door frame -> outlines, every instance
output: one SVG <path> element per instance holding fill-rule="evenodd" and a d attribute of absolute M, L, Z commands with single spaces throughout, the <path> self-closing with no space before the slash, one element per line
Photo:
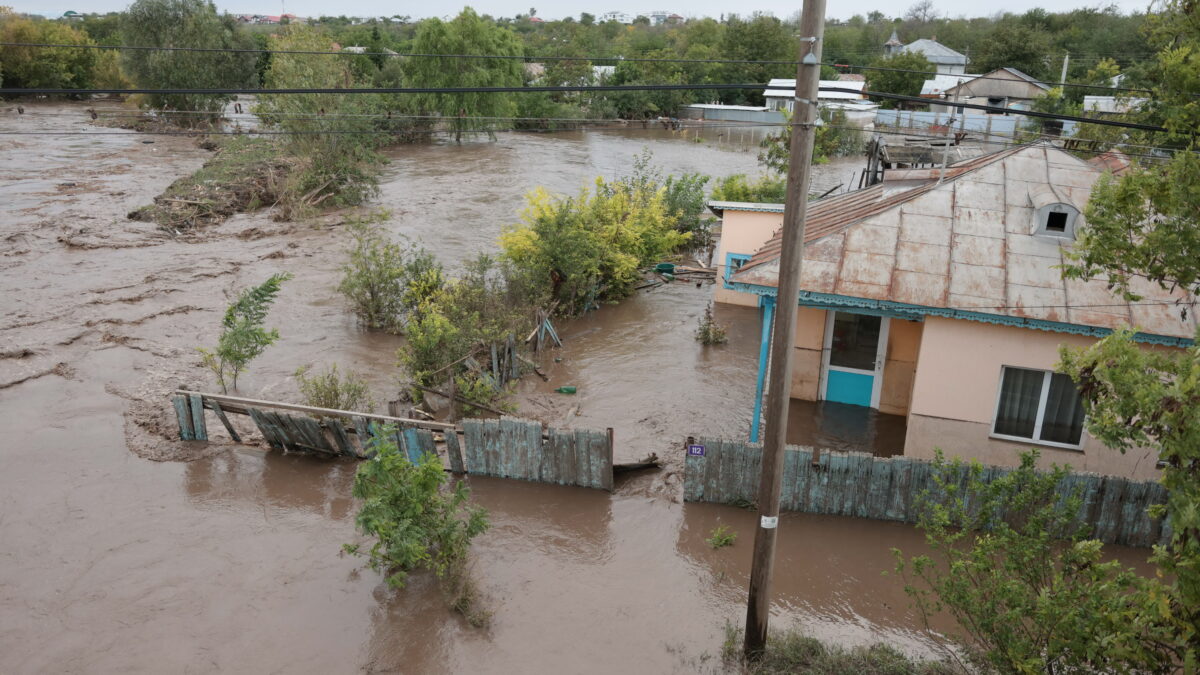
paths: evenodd
<path fill-rule="evenodd" d="M 878 410 L 888 342 L 890 318 L 885 316 L 880 316 L 880 331 L 874 370 L 870 371 L 830 365 L 834 321 L 836 314 L 839 310 L 829 309 L 826 312 L 825 330 L 824 332 L 818 395 L 819 400 L 826 400 L 826 395 L 828 380 L 828 373 L 831 369 L 843 372 L 873 376 L 871 398 L 869 407 Z M 864 314 L 853 312 L 841 312 L 848 314 Z"/>

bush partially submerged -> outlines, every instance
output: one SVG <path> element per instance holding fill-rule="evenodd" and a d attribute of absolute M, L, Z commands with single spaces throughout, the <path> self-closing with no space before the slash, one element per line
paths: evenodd
<path fill-rule="evenodd" d="M 349 219 L 348 226 L 352 239 L 347 262 L 343 266 L 343 278 L 337 289 L 350 300 L 358 317 L 367 327 L 398 332 L 402 330 L 412 314 L 440 289 L 445 283 L 441 266 L 432 255 L 422 248 L 402 245 L 392 240 L 377 223 L 387 217 L 386 211 L 371 215 Z"/>
<path fill-rule="evenodd" d="M 323 372 L 310 375 L 307 367 L 299 369 L 295 373 L 300 391 L 309 406 L 332 409 L 369 412 L 375 405 L 366 382 L 354 372 L 340 373 L 337 364 L 333 364 Z"/>

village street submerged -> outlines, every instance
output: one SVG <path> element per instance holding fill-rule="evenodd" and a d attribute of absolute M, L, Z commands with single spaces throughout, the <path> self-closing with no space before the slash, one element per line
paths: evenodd
<path fill-rule="evenodd" d="M 563 325 L 562 363 L 548 363 L 550 384 L 526 380 L 518 397 L 521 411 L 558 424 L 616 429 L 618 461 L 656 452 L 668 459 L 665 469 L 619 481 L 614 493 L 492 479 L 470 478 L 474 497 L 490 511 L 493 527 L 472 545 L 473 564 L 494 623 L 488 632 L 475 631 L 446 609 L 436 585 L 423 576 L 396 592 L 355 559 L 338 555 L 341 544 L 357 540 L 350 489 L 355 463 L 212 444 L 203 457 L 177 457 L 153 431 L 168 389 L 181 384 L 210 389 L 192 348 L 212 340 L 227 293 L 284 270 L 295 274 L 270 315 L 283 336 L 244 377 L 242 393 L 281 400 L 296 395 L 292 374 L 298 366 L 332 364 L 368 373 L 378 397 L 396 391 L 395 338 L 362 332 L 335 290 L 345 242 L 336 218 L 317 224 L 277 223 L 262 211 L 182 239 L 124 218 L 207 157 L 187 138 L 95 134 L 17 137 L 0 142 L 1 327 L 0 414 L 9 438 L 0 447 L 0 672 L 53 672 L 229 670 L 264 672 L 425 672 L 600 671 L 657 672 L 714 670 L 725 622 L 741 618 L 755 513 L 730 507 L 681 503 L 679 445 L 686 435 L 743 436 L 749 423 L 757 340 L 753 309 L 721 308 L 732 329 L 730 344 L 705 350 L 691 338 L 711 290 L 670 284 Z M 395 149 L 379 203 L 394 212 L 387 227 L 431 248 L 452 270 L 464 256 L 492 249 L 501 225 L 515 222 L 524 192 L 538 185 L 570 194 L 599 175 L 618 176 L 645 146 L 663 172 L 756 173 L 755 148 L 654 130 L 615 133 L 503 134 L 498 141 Z M 921 535 L 908 525 L 790 513 L 783 518 L 776 574 L 777 625 L 796 624 L 816 636 L 854 645 L 884 640 L 917 655 L 933 651 L 897 580 L 881 574 L 892 566 L 891 547 L 920 551 Z M 28 117 L 4 113 L 1 128 L 61 128 L 64 113 L 84 116 L 82 104 L 27 105 Z M 744 534 L 738 545 L 714 552 L 703 540 L 718 522 Z M 826 164 L 817 185 L 835 186 L 856 166 Z M 1113 548 L 1126 564 L 1140 564 L 1145 552 Z M 579 387 L 573 399 L 551 393 L 563 383 Z"/>

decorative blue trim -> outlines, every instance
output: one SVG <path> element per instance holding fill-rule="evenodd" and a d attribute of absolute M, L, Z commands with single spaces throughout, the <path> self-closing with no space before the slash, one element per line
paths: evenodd
<path fill-rule="evenodd" d="M 807 291 L 801 291 L 798 300 L 799 305 L 820 308 L 849 308 L 882 316 L 920 321 L 926 315 L 1048 331 L 1097 337 L 1104 337 L 1112 333 L 1113 329 L 1061 322 L 1019 317 L 960 309 L 941 308 Z M 1194 343 L 1193 339 L 1139 332 L 1132 337 L 1138 342 L 1185 348 L 1192 347 Z M 735 281 L 727 283 L 731 289 L 766 296 L 776 296 L 777 288 Z"/>
<path fill-rule="evenodd" d="M 725 267 L 723 278 L 723 285 L 725 289 L 733 290 L 729 280 L 732 273 L 741 267 L 735 267 L 733 262 L 741 260 L 743 264 L 751 259 L 752 255 L 731 252 L 726 254 Z"/>
<path fill-rule="evenodd" d="M 750 432 L 750 442 L 758 442 L 759 430 L 762 413 L 762 405 L 765 382 L 766 368 L 769 355 L 769 349 L 776 298 L 768 296 L 761 296 L 759 305 L 762 309 L 762 323 L 754 405 L 754 409 Z"/>

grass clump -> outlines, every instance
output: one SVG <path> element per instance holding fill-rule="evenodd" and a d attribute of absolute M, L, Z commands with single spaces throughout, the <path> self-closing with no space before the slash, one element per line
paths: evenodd
<path fill-rule="evenodd" d="M 710 301 L 701 319 L 695 335 L 696 340 L 707 346 L 708 345 L 722 344 L 728 341 L 727 331 L 725 327 L 717 322 L 713 315 L 713 307 Z"/>
<path fill-rule="evenodd" d="M 726 525 L 722 524 L 717 526 L 710 532 L 710 536 L 705 540 L 714 550 L 733 545 L 738 537 L 737 532 L 732 530 Z"/>
<path fill-rule="evenodd" d="M 315 407 L 365 412 L 369 412 L 375 404 L 365 380 L 353 372 L 340 373 L 337 364 L 333 364 L 323 372 L 309 375 L 310 369 L 306 367 L 299 368 L 295 373 L 299 387 L 307 405 Z"/>
<path fill-rule="evenodd" d="M 747 662 L 742 654 L 743 630 L 727 622 L 725 630 L 726 636 L 722 650 L 722 656 L 727 665 L 740 666 L 743 672 L 752 675 L 767 675 L 801 673 L 812 675 L 845 675 L 853 673 L 869 673 L 873 675 L 945 675 L 960 674 L 965 671 L 955 665 L 940 661 L 927 661 L 910 658 L 893 647 L 882 644 L 848 647 L 827 644 L 817 639 L 794 630 L 774 633 L 768 639 L 765 652 L 756 660 Z"/>
<path fill-rule="evenodd" d="M 203 225 L 219 223 L 234 214 L 273 205 L 278 200 L 291 164 L 281 153 L 279 146 L 271 139 L 231 137 L 217 142 L 216 154 L 196 172 L 172 183 L 153 203 L 128 214 L 131 219 L 156 223 L 170 230 L 182 231 Z"/>

